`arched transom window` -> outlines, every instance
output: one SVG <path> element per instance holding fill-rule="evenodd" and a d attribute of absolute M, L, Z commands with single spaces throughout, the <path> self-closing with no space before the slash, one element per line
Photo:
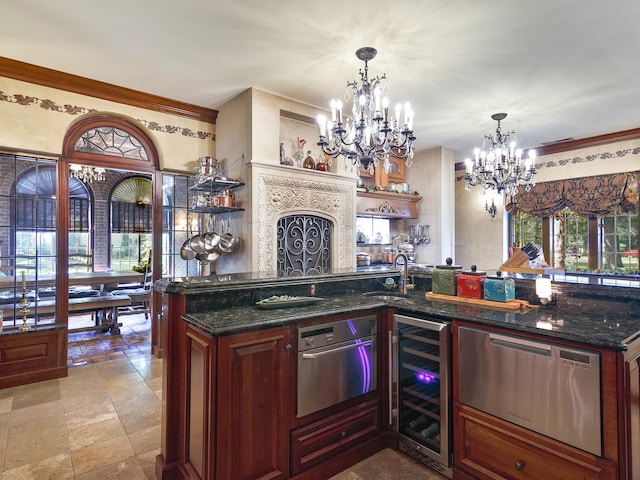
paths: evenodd
<path fill-rule="evenodd" d="M 77 152 L 91 153 L 101 155 L 106 155 L 148 161 L 148 155 L 144 147 L 139 140 L 127 132 L 116 127 L 110 126 L 102 126 L 87 130 L 78 138 L 74 145 L 73 150 Z"/>

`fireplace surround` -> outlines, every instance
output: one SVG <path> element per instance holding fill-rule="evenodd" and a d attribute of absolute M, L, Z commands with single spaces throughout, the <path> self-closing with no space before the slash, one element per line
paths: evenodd
<path fill-rule="evenodd" d="M 294 167 L 252 164 L 252 179 L 255 186 L 252 204 L 253 216 L 253 237 L 259 248 L 254 248 L 252 261 L 259 272 L 272 272 L 278 270 L 278 223 L 281 218 L 294 216 L 312 216 L 324 219 L 331 224 L 331 232 L 329 240 L 331 246 L 328 264 L 331 270 L 355 267 L 356 178 L 347 178 L 330 173 L 299 169 Z"/>

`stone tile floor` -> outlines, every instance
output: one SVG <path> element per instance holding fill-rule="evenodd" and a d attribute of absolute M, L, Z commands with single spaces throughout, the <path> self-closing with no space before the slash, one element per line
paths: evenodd
<path fill-rule="evenodd" d="M 160 453 L 162 361 L 151 355 L 149 323 L 143 315 L 123 317 L 121 336 L 98 332 L 70 334 L 68 355 L 69 377 L 0 390 L 0 480 L 140 480 L 155 479 L 154 468 L 155 457 Z M 335 476 L 330 480 L 441 480 L 445 478 L 418 464 L 410 458 L 392 450 L 385 450 Z"/>

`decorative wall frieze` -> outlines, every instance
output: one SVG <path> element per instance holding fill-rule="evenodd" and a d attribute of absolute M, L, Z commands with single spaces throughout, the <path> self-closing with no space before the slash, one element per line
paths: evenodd
<path fill-rule="evenodd" d="M 539 170 L 545 168 L 549 168 L 562 167 L 570 164 L 574 165 L 588 163 L 599 160 L 616 159 L 625 157 L 631 155 L 636 155 L 640 154 L 640 146 L 637 147 L 619 150 L 612 152 L 603 152 L 585 156 L 583 157 L 577 156 L 569 157 L 553 161 L 542 161 L 536 162 L 536 168 Z"/>
<path fill-rule="evenodd" d="M 536 162 L 536 167 L 538 171 L 547 168 L 553 168 L 564 167 L 568 165 L 574 165 L 587 164 L 596 161 L 600 161 L 614 159 L 619 159 L 630 156 L 640 154 L 640 146 L 631 148 L 621 149 L 613 151 L 596 153 L 583 156 L 575 156 L 567 157 L 557 160 L 544 161 L 540 156 Z M 464 170 L 461 170 L 461 175 L 456 175 L 455 180 L 460 181 L 464 180 Z"/>
<path fill-rule="evenodd" d="M 38 106 L 44 110 L 76 116 L 99 112 L 98 110 L 80 106 L 66 104 L 61 106 L 53 100 L 40 98 L 21 94 L 10 94 L 0 91 L 0 101 L 27 107 Z M 148 130 L 158 132 L 170 134 L 179 134 L 191 138 L 215 141 L 215 134 L 210 132 L 198 131 L 194 131 L 188 128 L 171 125 L 160 125 L 159 123 L 142 119 L 136 119 L 138 123 L 145 126 Z"/>

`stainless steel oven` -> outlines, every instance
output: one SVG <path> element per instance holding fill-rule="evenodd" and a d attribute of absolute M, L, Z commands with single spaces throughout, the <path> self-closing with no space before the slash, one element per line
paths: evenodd
<path fill-rule="evenodd" d="M 452 478 L 452 446 L 450 358 L 451 325 L 431 318 L 417 318 L 396 314 L 394 318 L 394 329 L 389 338 L 391 355 L 390 376 L 390 416 L 389 421 L 397 435 L 399 449 L 415 459 L 448 477 Z"/>
<path fill-rule="evenodd" d="M 300 328 L 298 329 L 297 416 L 299 418 L 347 400 L 372 391 L 376 389 L 377 316 L 371 315 Z"/>

